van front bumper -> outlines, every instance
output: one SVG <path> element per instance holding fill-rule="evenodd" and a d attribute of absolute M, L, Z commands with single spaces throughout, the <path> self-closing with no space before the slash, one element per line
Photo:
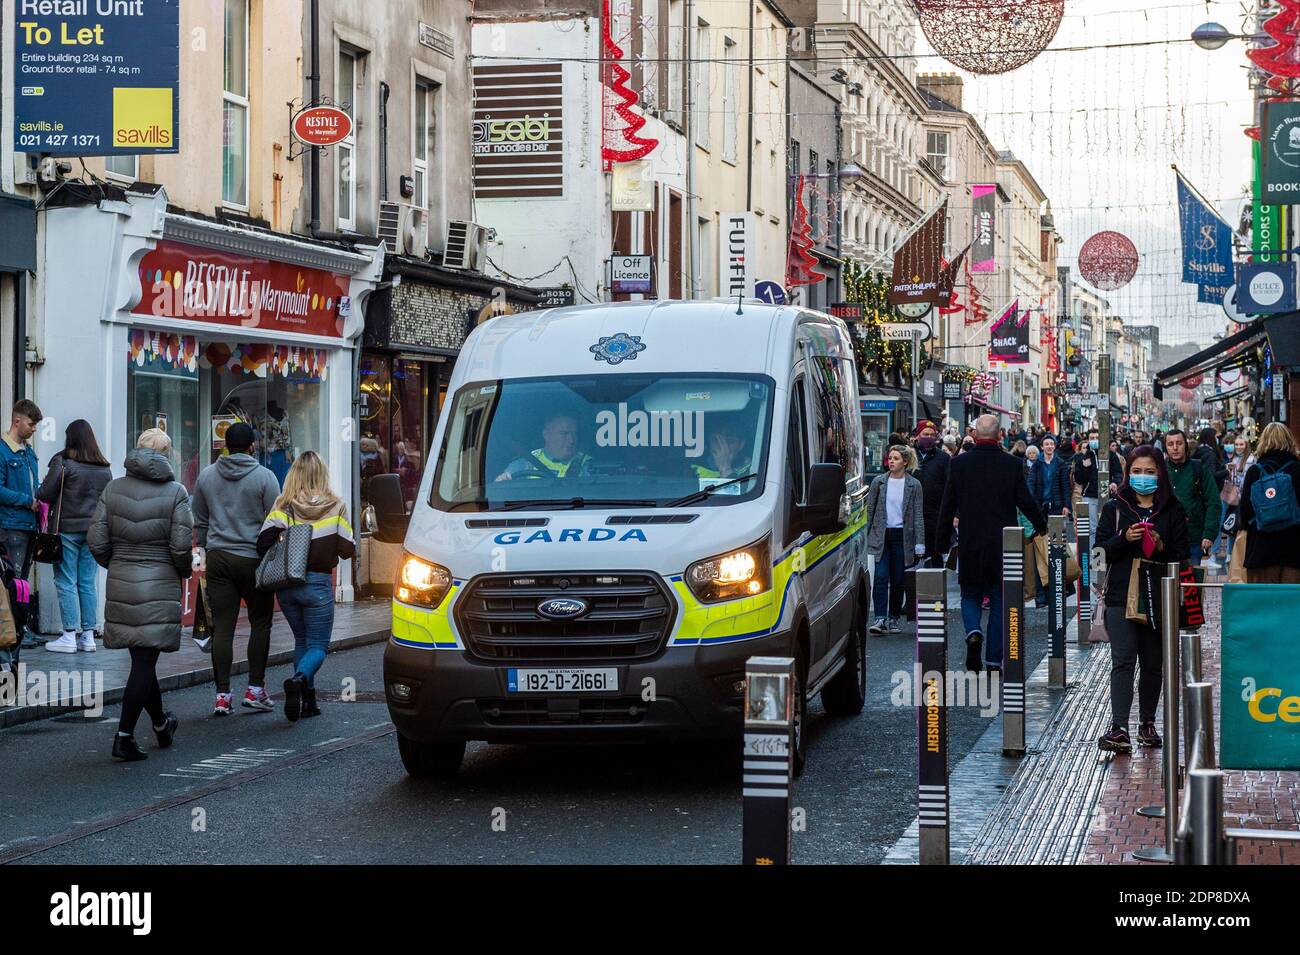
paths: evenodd
<path fill-rule="evenodd" d="M 525 662 L 508 666 L 476 660 L 462 650 L 425 650 L 388 642 L 384 660 L 385 691 L 391 718 L 399 734 L 418 741 L 481 740 L 491 742 L 609 742 L 658 738 L 725 739 L 740 735 L 744 665 L 749 656 L 792 656 L 794 639 L 789 631 L 760 638 L 703 646 L 668 647 L 646 661 L 577 664 Z M 616 667 L 619 679 L 617 692 L 556 695 L 508 693 L 506 672 L 514 666 L 531 669 L 552 666 Z M 411 689 L 407 700 L 394 697 L 394 684 L 404 684 Z"/>

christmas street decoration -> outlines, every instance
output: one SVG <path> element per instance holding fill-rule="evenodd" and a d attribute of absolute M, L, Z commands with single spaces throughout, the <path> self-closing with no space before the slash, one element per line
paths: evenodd
<path fill-rule="evenodd" d="M 1102 231 L 1089 238 L 1080 250 L 1078 258 L 1078 268 L 1084 279 L 1100 291 L 1115 291 L 1127 285 L 1136 274 L 1139 260 L 1137 249 L 1125 235 L 1112 231 Z"/>
<path fill-rule="evenodd" d="M 1059 28 L 1064 11 L 1064 0 L 915 0 L 919 20 L 927 40 L 938 53 L 955 65 L 972 73 L 990 75 L 1009 72 L 1031 61 L 1048 46 Z"/>

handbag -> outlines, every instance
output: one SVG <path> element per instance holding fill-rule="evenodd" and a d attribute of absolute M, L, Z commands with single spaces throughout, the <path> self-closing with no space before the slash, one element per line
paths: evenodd
<path fill-rule="evenodd" d="M 1243 529 L 1236 532 L 1228 573 L 1228 583 L 1246 583 L 1246 574 L 1244 564 L 1248 535 L 1248 531 Z"/>
<path fill-rule="evenodd" d="M 288 525 L 263 557 L 255 572 L 256 585 L 259 590 L 276 591 L 306 583 L 308 558 L 313 529 L 311 524 L 295 522 L 290 512 Z"/>
<path fill-rule="evenodd" d="M 207 654 L 211 653 L 212 632 L 213 628 L 210 610 L 206 596 L 206 580 L 203 576 L 197 578 L 194 618 L 191 636 L 200 651 Z"/>
<path fill-rule="evenodd" d="M 1230 505 L 1221 526 L 1222 533 L 1229 536 L 1235 534 L 1237 530 L 1238 516 L 1238 510 L 1236 505 Z"/>
<path fill-rule="evenodd" d="M 1153 594 L 1150 583 L 1152 562 L 1136 558 L 1132 561 L 1126 599 L 1125 615 L 1128 620 L 1150 626 L 1154 626 L 1152 610 L 1153 602 Z"/>
<path fill-rule="evenodd" d="M 61 522 L 62 499 L 66 474 L 66 466 L 61 470 L 59 494 L 57 501 L 57 511 L 55 519 L 53 533 L 45 530 L 38 531 L 33 537 L 33 560 L 38 563 L 57 564 L 61 563 L 63 555 L 63 542 L 58 530 Z"/>

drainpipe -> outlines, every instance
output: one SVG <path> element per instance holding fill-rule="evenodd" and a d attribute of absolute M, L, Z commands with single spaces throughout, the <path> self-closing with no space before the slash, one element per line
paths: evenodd
<path fill-rule="evenodd" d="M 14 272 L 15 302 L 15 321 L 13 370 L 14 380 L 14 401 L 27 397 L 26 378 L 28 282 L 28 273 L 21 269 Z"/>
<path fill-rule="evenodd" d="M 746 212 L 752 212 L 753 155 L 754 87 L 754 4 L 757 0 L 747 0 L 749 8 L 748 79 L 747 140 L 746 203 Z"/>
<path fill-rule="evenodd" d="M 687 65 L 685 80 L 686 84 L 684 127 L 687 153 L 686 186 L 688 216 L 687 229 L 688 257 L 690 272 L 690 292 L 688 297 L 693 300 L 699 297 L 699 251 L 695 239 L 698 226 L 694 182 L 695 157 L 693 139 L 694 130 L 693 115 L 695 104 L 691 94 L 695 87 L 694 77 L 691 73 L 691 67 L 698 69 L 692 58 L 692 36 L 694 32 L 693 11 L 693 0 L 685 0 L 685 15 L 683 44 L 684 60 Z"/>
<path fill-rule="evenodd" d="M 388 154 L 387 105 L 390 94 L 390 86 L 385 82 L 381 82 L 379 86 L 380 97 L 379 102 L 380 148 L 380 173 L 379 178 L 381 199 L 385 201 L 388 199 Z"/>

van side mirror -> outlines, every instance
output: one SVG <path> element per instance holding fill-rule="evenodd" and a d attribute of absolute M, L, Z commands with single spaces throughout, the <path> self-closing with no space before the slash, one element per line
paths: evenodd
<path fill-rule="evenodd" d="M 377 519 L 377 529 L 374 536 L 379 542 L 403 544 L 409 522 L 409 516 L 406 512 L 400 480 L 398 474 L 379 474 L 370 478 L 367 487 L 368 497 Z"/>
<path fill-rule="evenodd" d="M 846 491 L 846 477 L 844 468 L 841 464 L 822 463 L 812 465 L 809 476 L 807 503 L 801 507 L 801 526 L 814 535 L 832 534 L 841 530 L 845 524 L 841 515 L 841 501 Z"/>

